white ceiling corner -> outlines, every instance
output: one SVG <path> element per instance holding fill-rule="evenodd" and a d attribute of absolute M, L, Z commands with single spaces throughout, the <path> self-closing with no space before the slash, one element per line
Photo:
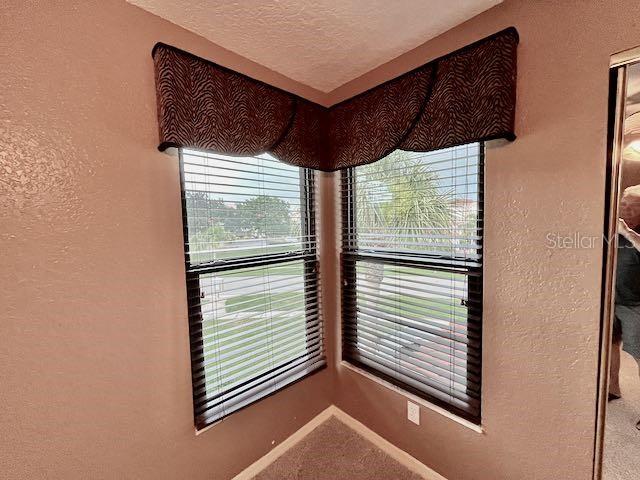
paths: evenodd
<path fill-rule="evenodd" d="M 498 0 L 272 0 L 217 1 L 212 0 L 126 0 L 131 3 L 202 36 L 223 47 L 299 82 L 324 92 L 329 92 L 490 8 L 502 2 Z"/>

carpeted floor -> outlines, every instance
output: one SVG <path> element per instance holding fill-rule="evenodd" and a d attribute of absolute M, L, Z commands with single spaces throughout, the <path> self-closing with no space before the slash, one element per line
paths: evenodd
<path fill-rule="evenodd" d="M 640 419 L 640 382 L 637 365 L 633 358 L 622 351 L 620 375 L 620 381 L 623 398 L 608 403 L 605 436 L 605 444 L 603 470 L 604 480 L 634 480 L 640 477 L 640 432 L 635 427 L 636 422 Z"/>
<path fill-rule="evenodd" d="M 323 423 L 254 478 L 256 480 L 363 480 L 379 479 L 392 480 L 422 480 L 421 476 L 411 471 L 337 419 L 333 417 Z"/>

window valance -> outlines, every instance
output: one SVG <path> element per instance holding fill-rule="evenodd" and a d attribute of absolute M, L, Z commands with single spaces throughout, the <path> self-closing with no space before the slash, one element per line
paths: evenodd
<path fill-rule="evenodd" d="M 158 43 L 153 50 L 156 80 L 160 150 L 170 147 L 185 147 L 233 155 L 253 156 L 266 152 L 289 164 L 329 171 L 375 162 L 397 148 L 412 151 L 430 151 L 467 143 L 500 138 L 515 140 L 514 130 L 518 33 L 512 27 L 467 46 L 331 107 L 324 107 L 272 86 L 165 44 Z"/>

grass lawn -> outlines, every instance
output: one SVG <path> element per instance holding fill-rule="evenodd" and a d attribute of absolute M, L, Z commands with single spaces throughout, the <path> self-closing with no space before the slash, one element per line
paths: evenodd
<path fill-rule="evenodd" d="M 375 308 L 380 311 L 395 315 L 405 316 L 414 320 L 419 320 L 423 317 L 427 318 L 432 321 L 436 321 L 453 324 L 458 323 L 466 324 L 467 307 L 460 304 L 458 300 L 452 299 L 421 298 L 413 296 L 401 294 L 395 295 L 385 295 L 381 297 L 381 301 Z"/>
<path fill-rule="evenodd" d="M 434 270 L 426 268 L 406 267 L 396 267 L 401 274 L 403 273 L 409 275 L 418 275 L 427 277 L 451 280 L 460 281 L 465 281 L 465 276 L 464 274 Z M 386 268 L 393 268 L 393 266 L 387 265 Z"/>
<path fill-rule="evenodd" d="M 264 293 L 238 295 L 225 300 L 225 313 L 215 321 L 205 322 L 206 333 L 215 335 L 215 341 L 209 340 L 210 344 L 205 346 L 205 358 L 214 359 L 221 353 L 227 357 L 206 367 L 207 377 L 207 389 L 214 392 L 227 390 L 304 354 L 307 347 L 307 333 L 304 309 L 304 294 L 301 290 L 291 292 L 279 292 L 268 295 Z M 264 313 L 271 311 L 270 316 Z"/>
<path fill-rule="evenodd" d="M 303 305 L 304 293 L 300 291 L 293 291 L 291 292 L 284 292 L 274 293 L 267 295 L 261 293 L 240 295 L 230 298 L 225 301 L 225 308 L 227 313 L 246 312 L 252 312 L 261 313 L 269 311 L 272 308 L 277 311 L 291 311 L 300 310 Z"/>
<path fill-rule="evenodd" d="M 222 303 L 211 305 L 209 316 L 203 323 L 205 341 L 204 354 L 209 364 L 206 368 L 207 388 L 210 392 L 219 392 L 233 388 L 304 354 L 307 348 L 307 330 L 305 310 L 305 296 L 303 284 L 304 261 L 297 260 L 263 267 L 254 267 L 217 273 L 216 277 L 222 279 Z M 273 291 L 263 290 L 268 278 L 271 279 Z M 210 297 L 208 301 L 216 301 Z"/>

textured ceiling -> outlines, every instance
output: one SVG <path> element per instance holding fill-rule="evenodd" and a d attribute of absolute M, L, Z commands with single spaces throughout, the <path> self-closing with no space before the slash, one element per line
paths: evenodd
<path fill-rule="evenodd" d="M 255 0 L 233 1 L 198 0 L 128 0 L 129 2 L 198 34 L 219 45 L 322 92 L 328 92 L 413 48 L 501 2 L 502 0 L 294 0 Z"/>

